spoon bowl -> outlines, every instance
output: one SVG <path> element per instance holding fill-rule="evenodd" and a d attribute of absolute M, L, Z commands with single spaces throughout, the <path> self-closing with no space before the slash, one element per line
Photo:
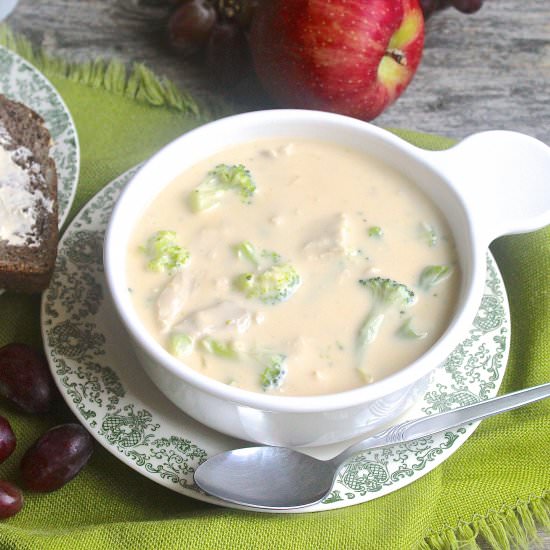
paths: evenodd
<path fill-rule="evenodd" d="M 351 446 L 330 460 L 321 460 L 285 447 L 256 446 L 222 452 L 210 458 L 198 467 L 194 475 L 195 482 L 205 492 L 229 502 L 254 508 L 286 511 L 311 505 L 321 501 L 331 490 L 334 480 L 340 469 L 349 459 L 362 451 L 410 441 L 517 408 L 550 396 L 550 382 L 447 412 L 401 423 Z"/>
<path fill-rule="evenodd" d="M 205 491 L 232 503 L 266 509 L 285 509 L 303 507 L 322 500 L 332 487 L 337 468 L 333 461 L 323 461 L 285 447 L 277 447 L 257 446 L 221 453 L 209 459 L 199 467 L 195 473 L 195 482 Z"/>

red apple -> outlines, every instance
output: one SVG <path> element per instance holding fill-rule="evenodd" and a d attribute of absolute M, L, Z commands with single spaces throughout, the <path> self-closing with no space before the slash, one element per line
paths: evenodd
<path fill-rule="evenodd" d="M 264 0 L 258 7 L 253 20 L 250 39 L 255 69 L 264 88 L 281 106 L 325 110 L 371 121 L 400 96 L 411 80 L 420 62 L 424 40 L 424 20 L 418 0 Z"/>

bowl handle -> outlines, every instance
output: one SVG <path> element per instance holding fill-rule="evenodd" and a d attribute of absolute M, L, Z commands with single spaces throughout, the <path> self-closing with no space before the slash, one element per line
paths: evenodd
<path fill-rule="evenodd" d="M 532 231 L 550 224 L 550 148 L 539 140 L 520 133 L 507 131 L 490 131 L 474 134 L 450 149 L 434 152 L 426 152 L 427 161 L 440 172 L 451 184 L 457 193 L 462 198 L 476 223 L 477 237 L 485 240 L 487 245 L 498 236 Z"/>

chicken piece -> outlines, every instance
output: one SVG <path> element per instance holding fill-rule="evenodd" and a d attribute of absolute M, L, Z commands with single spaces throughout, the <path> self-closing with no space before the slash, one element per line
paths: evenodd
<path fill-rule="evenodd" d="M 174 333 L 184 333 L 196 339 L 213 334 L 219 335 L 225 332 L 242 334 L 249 329 L 251 322 L 251 313 L 233 302 L 227 301 L 222 301 L 212 306 L 195 311 L 186 317 L 172 329 Z"/>
<path fill-rule="evenodd" d="M 339 214 L 323 225 L 323 231 L 321 235 L 305 244 L 304 251 L 308 259 L 320 258 L 321 259 L 337 256 L 345 256 L 348 252 L 349 246 L 350 226 L 348 218 L 345 214 Z"/>
<path fill-rule="evenodd" d="M 176 273 L 161 291 L 157 299 L 157 317 L 162 328 L 162 332 L 168 332 L 181 315 L 195 285 L 195 279 L 184 270 Z"/>

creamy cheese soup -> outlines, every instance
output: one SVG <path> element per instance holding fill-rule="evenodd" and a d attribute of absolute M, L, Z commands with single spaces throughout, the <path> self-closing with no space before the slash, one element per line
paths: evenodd
<path fill-rule="evenodd" d="M 128 285 L 137 314 L 156 340 L 190 367 L 221 382 L 249 390 L 280 395 L 317 395 L 349 390 L 388 376 L 418 358 L 438 339 L 447 326 L 456 303 L 460 276 L 453 239 L 448 226 L 436 206 L 406 177 L 372 157 L 338 145 L 312 140 L 273 139 L 242 144 L 202 161 L 180 175 L 163 190 L 137 222 L 127 254 Z"/>

